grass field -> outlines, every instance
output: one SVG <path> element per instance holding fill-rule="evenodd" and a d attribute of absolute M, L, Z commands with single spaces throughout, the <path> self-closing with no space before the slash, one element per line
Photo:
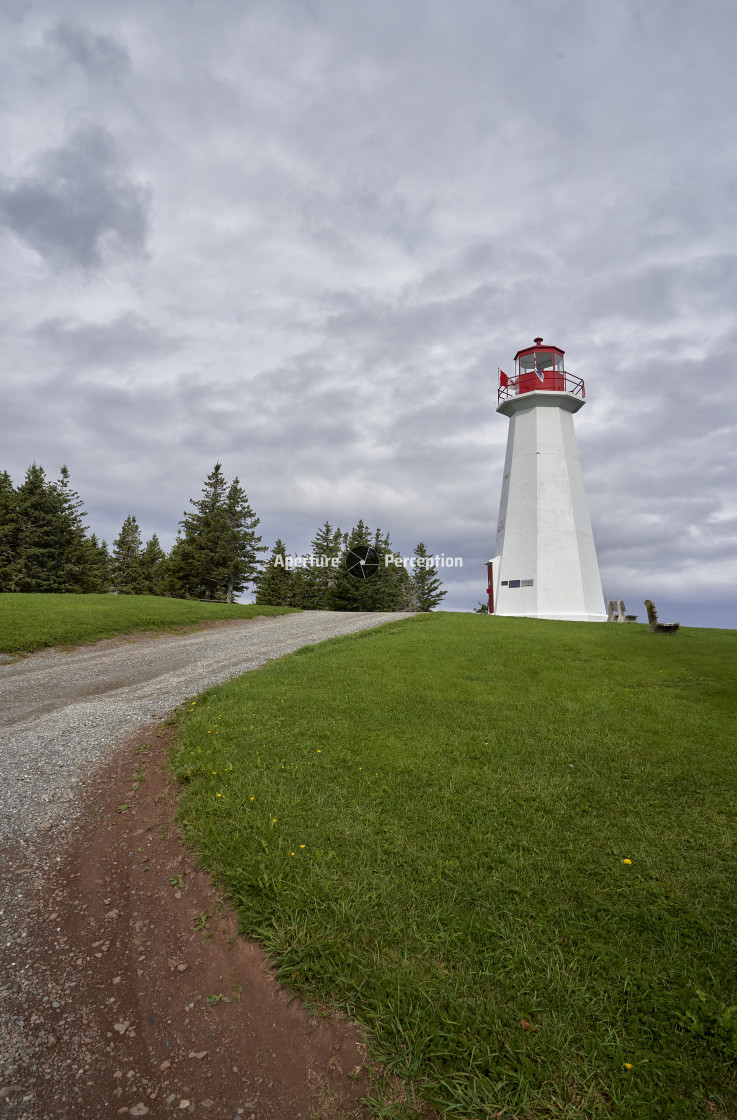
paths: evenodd
<path fill-rule="evenodd" d="M 3 593 L 0 597 L 0 653 L 28 652 L 51 645 L 86 643 L 140 630 L 170 630 L 204 621 L 289 613 L 289 608 L 199 602 L 151 596 L 54 594 L 25 594 Z"/>
<path fill-rule="evenodd" d="M 181 783 L 180 819 L 185 835 L 239 907 L 242 929 L 270 948 L 283 981 L 315 1005 L 336 1006 L 371 1029 L 375 1055 L 444 1116 L 456 1118 L 675 1118 L 737 1115 L 737 895 L 737 752 L 735 731 L 737 632 L 685 629 L 673 638 L 649 635 L 645 626 L 603 626 L 435 613 L 308 648 L 210 691 L 188 706 L 172 765 Z M 371 1096 L 377 1117 L 414 1117 L 384 1079 Z"/>

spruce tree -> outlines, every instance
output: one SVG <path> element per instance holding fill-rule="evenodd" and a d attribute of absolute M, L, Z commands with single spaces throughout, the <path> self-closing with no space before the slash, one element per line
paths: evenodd
<path fill-rule="evenodd" d="M 59 567 L 59 534 L 62 503 L 58 490 L 46 478 L 43 468 L 34 463 L 27 470 L 24 481 L 16 492 L 15 507 L 15 530 L 13 536 L 13 554 L 11 558 L 11 580 L 14 591 L 26 593 L 37 592 L 57 592 L 65 589 Z"/>
<path fill-rule="evenodd" d="M 292 594 L 290 602 L 288 605 L 298 609 L 307 609 L 308 597 L 309 592 L 307 581 L 307 573 L 308 569 L 303 566 L 294 568 L 293 575 Z"/>
<path fill-rule="evenodd" d="M 414 609 L 414 593 L 410 576 L 402 561 L 401 555 L 395 553 L 388 534 L 383 537 L 378 529 L 375 534 L 374 545 L 380 556 L 380 565 L 378 575 L 382 582 L 382 600 L 386 605 L 381 607 L 382 610 L 403 611 L 410 611 Z"/>
<path fill-rule="evenodd" d="M 226 533 L 225 502 L 227 484 L 219 462 L 207 477 L 199 500 L 191 499 L 192 511 L 185 511 L 180 523 L 180 531 L 169 558 L 170 584 L 175 594 L 185 598 L 204 599 L 224 599 L 223 589 L 227 587 L 229 579 L 228 556 L 220 544 Z"/>
<path fill-rule="evenodd" d="M 89 594 L 106 594 L 111 592 L 113 579 L 112 570 L 112 562 L 105 539 L 99 542 L 94 532 L 86 541 L 88 557 L 85 567 L 85 585 L 80 589 Z"/>
<path fill-rule="evenodd" d="M 373 534 L 361 519 L 351 532 L 343 536 L 343 550 L 334 585 L 328 594 L 328 604 L 330 609 L 346 611 L 397 611 L 410 609 L 409 588 L 409 577 L 403 567 L 399 568 L 393 562 L 394 554 L 389 537 L 377 529 Z M 357 548 L 374 548 L 378 563 L 377 572 L 368 578 L 358 578 L 349 571 L 347 557 L 350 550 Z"/>
<path fill-rule="evenodd" d="M 420 541 L 414 549 L 415 564 L 412 570 L 411 581 L 416 605 L 415 609 L 420 612 L 429 612 L 440 603 L 447 593 L 442 587 L 442 582 L 437 576 L 437 572 L 432 559 L 432 555 L 428 556 L 426 545 Z"/>
<path fill-rule="evenodd" d="M 174 545 L 167 558 L 165 588 L 168 595 L 178 598 L 197 598 L 196 587 L 196 581 L 192 576 L 194 560 L 193 551 L 185 540 L 180 527 Z"/>
<path fill-rule="evenodd" d="M 128 516 L 123 523 L 119 536 L 114 542 L 112 561 L 113 587 L 118 594 L 147 594 L 147 587 L 142 556 L 142 542 L 140 530 L 135 516 Z"/>
<path fill-rule="evenodd" d="M 300 603 L 294 602 L 304 609 L 325 610 L 332 590 L 335 585 L 337 577 L 337 566 L 333 561 L 339 561 L 343 543 L 341 530 L 326 521 L 317 531 L 311 543 L 312 557 L 316 560 L 303 571 L 304 594 Z"/>
<path fill-rule="evenodd" d="M 2 471 L 0 475 L 0 592 L 8 592 L 14 590 L 13 581 L 13 562 L 16 554 L 18 521 L 16 504 L 17 496 L 11 477 L 7 471 Z"/>
<path fill-rule="evenodd" d="M 350 573 L 348 561 L 350 551 L 355 548 L 366 549 L 371 545 L 371 533 L 361 518 L 350 532 L 342 534 L 341 541 L 342 546 L 339 564 L 333 584 L 329 591 L 327 598 L 328 609 L 342 611 L 370 611 L 375 609 L 376 589 L 372 585 L 373 577 L 362 579 Z"/>
<path fill-rule="evenodd" d="M 167 581 L 166 564 L 167 560 L 166 555 L 160 544 L 157 534 L 154 533 L 143 550 L 141 556 L 141 561 L 144 582 L 146 587 L 146 594 L 155 595 L 164 595 Z"/>
<path fill-rule="evenodd" d="M 265 551 L 255 530 L 259 523 L 237 478 L 228 486 L 219 462 L 207 477 L 199 500 L 190 500 L 194 510 L 186 511 L 180 525 L 181 531 L 170 556 L 170 584 L 175 594 L 187 597 L 233 602 L 235 598 L 256 577 L 260 563 L 258 553 Z"/>
<path fill-rule="evenodd" d="M 293 605 L 294 591 L 294 570 L 286 567 L 286 550 L 283 540 L 277 539 L 268 562 L 259 576 L 256 591 L 256 603 L 261 605 L 288 606 Z"/>
<path fill-rule="evenodd" d="M 90 549 L 85 527 L 83 523 L 85 516 L 82 500 L 76 492 L 71 489 L 69 471 L 66 465 L 61 468 L 60 477 L 55 486 L 59 501 L 59 508 L 55 519 L 54 546 L 56 553 L 57 591 L 62 592 L 80 592 L 86 590 L 91 578 L 92 573 L 86 570 L 90 564 L 94 569 L 94 554 Z"/>
<path fill-rule="evenodd" d="M 226 601 L 232 604 L 235 600 L 235 595 L 243 592 L 249 583 L 255 582 L 262 562 L 258 554 L 266 551 L 266 546 L 261 545 L 262 538 L 255 531 L 260 521 L 251 508 L 246 494 L 236 476 L 229 489 L 226 498 L 226 519 L 229 532 L 227 540 L 230 556 Z"/>

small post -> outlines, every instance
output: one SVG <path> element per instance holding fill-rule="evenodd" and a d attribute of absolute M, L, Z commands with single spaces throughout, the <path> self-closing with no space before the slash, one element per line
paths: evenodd
<path fill-rule="evenodd" d="M 490 560 L 487 564 L 487 570 L 488 584 L 487 588 L 488 598 L 488 612 L 490 615 L 494 613 L 493 577 L 493 564 Z"/>

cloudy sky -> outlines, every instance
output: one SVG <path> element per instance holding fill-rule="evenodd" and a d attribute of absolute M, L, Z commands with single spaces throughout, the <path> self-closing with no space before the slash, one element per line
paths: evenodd
<path fill-rule="evenodd" d="M 624 596 L 629 611 L 653 597 L 664 621 L 737 628 L 737 446 L 735 354 L 737 350 L 737 9 L 732 0 L 165 0 L 0 0 L 0 463 L 18 483 L 34 459 L 54 477 L 65 462 L 97 533 L 111 542 L 129 512 L 169 547 L 184 509 L 217 459 L 244 484 L 268 544 L 281 535 L 291 552 L 306 550 L 319 522 L 379 525 L 405 553 L 422 538 L 432 550 L 464 557 L 464 569 L 448 579 L 447 608 L 469 610 L 485 595 L 484 561 L 492 553 L 508 421 L 495 413 L 497 371 L 538 334 L 565 349 L 567 369 L 586 380 L 587 400 L 576 425 L 605 594 Z"/>

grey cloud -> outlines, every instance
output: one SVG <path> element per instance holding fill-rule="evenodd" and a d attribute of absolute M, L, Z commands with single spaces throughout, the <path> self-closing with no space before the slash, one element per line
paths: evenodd
<path fill-rule="evenodd" d="M 37 252 L 56 268 L 98 269 L 112 255 L 135 257 L 144 253 L 148 224 L 149 195 L 146 189 L 133 181 L 118 152 L 114 139 L 108 130 L 97 124 L 89 123 L 77 128 L 64 146 L 40 153 L 34 171 L 14 181 L 0 182 L 0 218 L 24 243 Z"/>
<path fill-rule="evenodd" d="M 129 312 L 120 315 L 108 323 L 93 323 L 70 319 L 55 318 L 44 320 L 34 328 L 33 335 L 48 345 L 54 354 L 64 357 L 75 369 L 127 366 L 146 360 L 156 359 L 172 353 L 181 348 L 182 340 L 171 337 L 140 314 Z"/>
<path fill-rule="evenodd" d="M 95 78 L 118 80 L 126 75 L 130 68 L 130 57 L 126 48 L 110 36 L 94 33 L 85 28 L 73 23 L 61 22 L 45 34 L 46 41 L 61 50 L 69 60 L 77 64 Z"/>
<path fill-rule="evenodd" d="M 3 463 L 17 475 L 36 457 L 54 472 L 67 460 L 96 530 L 112 537 L 129 511 L 170 544 L 177 520 L 217 458 L 241 479 L 264 523 L 264 539 L 303 549 L 324 516 L 345 527 L 361 517 L 386 529 L 405 553 L 421 538 L 434 550 L 465 556 L 464 569 L 446 576 L 449 608 L 468 609 L 481 599 L 497 515 L 507 424 L 496 412 L 496 372 L 537 335 L 566 348 L 569 371 L 586 379 L 588 402 L 576 426 L 605 589 L 642 614 L 645 595 L 656 598 L 662 616 L 690 618 L 668 601 L 725 601 L 734 621 L 734 411 L 735 163 L 730 131 L 737 79 L 730 52 L 736 15 L 726 0 L 649 6 L 621 0 L 594 16 L 583 0 L 492 5 L 472 0 L 452 8 L 436 0 L 377 1 L 369 6 L 277 0 L 266 8 L 221 0 L 174 9 L 140 1 L 74 0 L 75 24 L 39 0 L 3 72 L 22 121 L 2 134 L 19 179 L 0 181 L 0 219 L 57 267 L 98 268 L 113 250 L 130 257 L 146 249 L 148 203 L 110 136 L 120 136 L 157 191 L 156 267 L 94 287 L 29 266 L 21 246 L 6 240 L 10 276 L 0 294 L 6 317 Z M 26 168 L 22 160 L 87 108 L 108 131 L 79 133 Z M 39 17 L 51 31 L 38 50 Z"/>

